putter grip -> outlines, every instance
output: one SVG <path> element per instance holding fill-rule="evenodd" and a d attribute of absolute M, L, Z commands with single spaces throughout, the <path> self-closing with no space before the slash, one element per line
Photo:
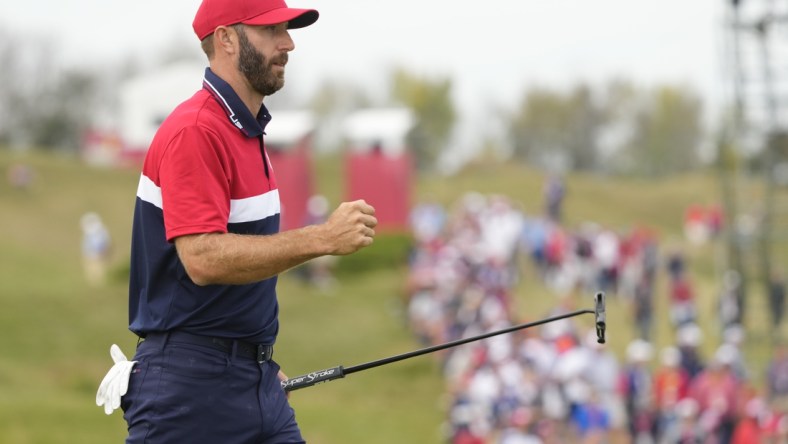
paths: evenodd
<path fill-rule="evenodd" d="M 342 366 L 338 366 L 336 367 L 330 368 L 291 378 L 281 382 L 282 388 L 287 392 L 315 385 L 321 383 L 330 381 L 336 379 L 344 378 L 344 370 Z"/>

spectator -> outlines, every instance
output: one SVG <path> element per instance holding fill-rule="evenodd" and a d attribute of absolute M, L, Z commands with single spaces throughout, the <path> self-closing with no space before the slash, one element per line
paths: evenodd
<path fill-rule="evenodd" d="M 731 439 L 730 444 L 757 444 L 761 442 L 761 429 L 759 421 L 765 411 L 765 407 L 761 398 L 753 398 L 747 402 L 744 408 L 744 416 L 740 419 L 736 425 Z"/>
<path fill-rule="evenodd" d="M 574 249 L 573 254 L 575 261 L 577 277 L 577 287 L 583 291 L 592 292 L 597 290 L 596 269 L 597 268 L 594 257 L 592 240 L 597 229 L 596 225 L 585 221 L 574 235 L 573 242 Z"/>
<path fill-rule="evenodd" d="M 710 237 L 713 239 L 717 238 L 723 227 L 723 223 L 724 217 L 723 210 L 721 206 L 717 204 L 711 204 L 707 209 L 707 218 L 706 216 Z"/>
<path fill-rule="evenodd" d="M 777 344 L 775 352 L 773 357 L 769 363 L 766 372 L 767 396 L 772 401 L 777 401 L 788 406 L 788 343 L 782 342 Z"/>
<path fill-rule="evenodd" d="M 655 373 L 653 390 L 655 399 L 657 436 L 662 437 L 669 430 L 673 429 L 679 420 L 676 408 L 680 401 L 686 397 L 690 380 L 687 371 L 680 366 L 681 354 L 678 348 L 673 346 L 669 346 L 662 349 L 660 354 L 661 364 Z"/>
<path fill-rule="evenodd" d="M 788 442 L 788 405 L 784 402 L 772 401 L 769 408 L 764 414 L 761 419 L 761 433 L 763 444 L 783 444 Z"/>
<path fill-rule="evenodd" d="M 572 403 L 570 414 L 570 423 L 576 428 L 580 443 L 596 443 L 604 441 L 604 437 L 608 435 L 610 428 L 610 419 L 608 411 L 604 408 L 592 387 L 579 380 L 577 380 L 566 389 L 571 393 Z"/>
<path fill-rule="evenodd" d="M 619 252 L 619 257 L 617 267 L 619 271 L 618 276 L 618 292 L 625 300 L 632 300 L 635 296 L 636 287 L 641 283 L 644 275 L 644 262 L 642 258 L 643 249 L 648 241 L 648 231 L 638 227 L 630 230 L 628 233 L 620 233 Z"/>
<path fill-rule="evenodd" d="M 678 248 L 674 248 L 668 255 L 667 262 L 667 269 L 670 279 L 676 279 L 680 275 L 684 273 L 686 269 L 686 260 L 682 251 Z"/>
<path fill-rule="evenodd" d="M 723 276 L 722 289 L 720 295 L 718 304 L 719 314 L 719 319 L 722 325 L 723 330 L 735 325 L 739 325 L 742 320 L 743 288 L 740 274 L 734 270 L 727 270 Z"/>
<path fill-rule="evenodd" d="M 517 239 L 522 231 L 524 218 L 523 214 L 512 206 L 510 201 L 502 196 L 492 196 L 485 210 L 479 215 L 480 225 L 480 241 L 483 246 L 483 253 L 485 258 L 494 260 L 500 263 L 509 264 L 514 264 L 518 247 Z"/>
<path fill-rule="evenodd" d="M 618 269 L 620 249 L 620 241 L 617 235 L 611 230 L 603 229 L 596 236 L 593 241 L 592 249 L 598 266 L 598 280 L 597 282 L 599 291 L 611 292 L 614 293 L 617 291 L 618 277 Z"/>
<path fill-rule="evenodd" d="M 531 218 L 523 222 L 523 230 L 521 234 L 521 241 L 523 245 L 523 249 L 529 253 L 532 262 L 535 266 L 540 276 L 543 277 L 546 272 L 548 267 L 547 260 L 547 247 L 550 228 L 550 224 L 547 220 Z"/>
<path fill-rule="evenodd" d="M 82 252 L 83 266 L 85 277 L 88 283 L 93 286 L 98 286 L 104 284 L 106 277 L 106 271 L 110 257 L 111 249 L 111 239 L 108 231 L 99 215 L 93 212 L 87 212 L 80 219 L 80 224 L 82 232 Z"/>
<path fill-rule="evenodd" d="M 772 331 L 777 332 L 779 331 L 785 311 L 786 289 L 784 279 L 781 272 L 775 269 L 771 274 L 769 285 L 769 306 L 771 315 Z"/>
<path fill-rule="evenodd" d="M 507 421 L 508 423 L 503 429 L 496 444 L 542 444 L 542 440 L 534 433 L 536 415 L 533 408 L 520 407 L 510 414 Z"/>
<path fill-rule="evenodd" d="M 735 376 L 741 381 L 745 381 L 749 379 L 749 372 L 746 360 L 742 353 L 741 345 L 745 338 L 744 330 L 742 326 L 738 324 L 730 326 L 724 330 L 722 335 L 723 345 L 726 345 L 732 357 L 731 368 Z"/>
<path fill-rule="evenodd" d="M 450 413 L 451 422 L 453 427 L 450 439 L 451 444 L 486 444 L 482 434 L 477 430 L 480 416 L 480 412 L 470 403 L 459 398 L 452 407 Z"/>
<path fill-rule="evenodd" d="M 415 240 L 422 244 L 428 244 L 439 237 L 444 228 L 446 220 L 446 213 L 443 207 L 437 203 L 421 203 L 413 207 L 410 216 L 410 224 Z"/>
<path fill-rule="evenodd" d="M 709 239 L 710 235 L 706 209 L 696 203 L 687 208 L 685 212 L 684 225 L 684 231 L 686 239 L 693 244 L 698 245 L 705 243 Z"/>
<path fill-rule="evenodd" d="M 653 385 L 651 372 L 648 365 L 653 356 L 653 345 L 641 339 L 635 339 L 628 344 L 626 351 L 627 363 L 621 374 L 621 392 L 624 398 L 630 435 L 635 441 L 646 440 L 653 436 L 654 427 L 653 402 L 652 389 Z"/>
<path fill-rule="evenodd" d="M 699 407 L 697 401 L 691 398 L 685 398 L 678 402 L 676 406 L 676 415 L 678 419 L 675 423 L 671 423 L 659 440 L 657 444 L 702 444 L 706 443 L 706 436 L 699 422 Z"/>
<path fill-rule="evenodd" d="M 680 362 L 681 367 L 686 371 L 690 379 L 692 379 L 703 370 L 704 364 L 703 359 L 700 354 L 700 346 L 703 340 L 703 332 L 697 324 L 691 323 L 680 327 L 677 333 L 677 342 L 681 357 Z"/>
<path fill-rule="evenodd" d="M 566 192 L 563 180 L 558 174 L 550 174 L 548 177 L 544 187 L 544 198 L 547 217 L 553 222 L 560 223 L 562 214 L 562 205 Z"/>
<path fill-rule="evenodd" d="M 545 248 L 547 272 L 546 276 L 549 285 L 552 285 L 555 289 L 556 280 L 567 256 L 567 247 L 571 244 L 565 229 L 559 225 L 551 224 L 548 228 L 547 240 Z"/>
<path fill-rule="evenodd" d="M 621 371 L 619 361 L 609 347 L 598 343 L 595 330 L 591 330 L 586 335 L 583 348 L 587 353 L 586 366 L 582 372 L 585 381 L 587 381 L 599 405 L 601 405 L 607 416 L 611 430 L 619 431 L 625 428 L 626 422 L 626 416 L 624 404 L 618 392 L 618 378 Z"/>
<path fill-rule="evenodd" d="M 737 396 L 741 387 L 731 368 L 734 357 L 730 345 L 724 344 L 718 348 L 709 366 L 694 378 L 690 384 L 688 396 L 697 401 L 700 409 L 700 421 L 705 432 L 721 443 L 729 443 L 736 423 Z"/>
<path fill-rule="evenodd" d="M 672 323 L 676 326 L 681 326 L 685 324 L 694 322 L 696 319 L 695 295 L 693 287 L 686 273 L 681 272 L 675 274 L 669 283 L 670 299 L 670 315 Z"/>
<path fill-rule="evenodd" d="M 25 191 L 29 189 L 33 181 L 34 176 L 32 168 L 28 165 L 20 163 L 15 163 L 10 166 L 7 171 L 7 179 L 9 184 L 12 188 Z"/>
<path fill-rule="evenodd" d="M 653 299 L 654 287 L 652 282 L 645 278 L 642 278 L 635 288 L 633 303 L 633 308 L 636 330 L 640 338 L 647 341 L 651 340 L 651 334 L 653 323 Z"/>

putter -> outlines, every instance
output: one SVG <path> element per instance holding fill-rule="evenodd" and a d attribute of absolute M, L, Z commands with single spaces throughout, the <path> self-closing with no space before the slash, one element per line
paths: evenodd
<path fill-rule="evenodd" d="M 603 345 L 606 341 L 605 337 L 606 325 L 605 302 L 604 293 L 598 292 L 595 297 L 595 310 L 585 309 L 547 318 L 537 321 L 518 325 L 480 335 L 441 344 L 377 360 L 349 367 L 337 366 L 309 373 L 304 375 L 291 378 L 281 382 L 282 388 L 288 392 L 312 386 L 321 383 L 342 378 L 350 374 L 399 361 L 461 345 L 495 336 L 513 332 L 524 329 L 584 314 L 594 314 L 597 338 L 597 342 Z"/>

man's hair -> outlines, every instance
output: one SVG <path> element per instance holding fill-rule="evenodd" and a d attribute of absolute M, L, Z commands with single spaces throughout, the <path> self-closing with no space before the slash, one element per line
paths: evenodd
<path fill-rule="evenodd" d="M 206 55 L 209 60 L 213 59 L 214 53 L 213 43 L 214 37 L 214 33 L 211 34 L 205 37 L 201 42 L 201 47 L 203 51 Z M 239 33 L 244 33 L 243 25 L 242 23 L 239 23 L 229 26 L 234 29 Z"/>
<path fill-rule="evenodd" d="M 201 41 L 201 47 L 203 51 L 207 56 L 208 60 L 212 59 L 214 55 L 213 40 L 214 34 L 210 34 Z"/>

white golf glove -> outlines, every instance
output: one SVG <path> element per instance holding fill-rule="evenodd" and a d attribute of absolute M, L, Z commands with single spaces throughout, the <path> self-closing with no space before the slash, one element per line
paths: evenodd
<path fill-rule="evenodd" d="M 117 345 L 113 344 L 110 349 L 110 353 L 114 362 L 113 366 L 104 377 L 98 389 L 96 397 L 96 404 L 99 406 L 104 406 L 104 410 L 107 415 L 111 414 L 114 410 L 119 408 L 122 396 L 126 394 L 128 387 L 129 379 L 131 371 L 136 361 L 128 361 L 126 357 Z"/>

